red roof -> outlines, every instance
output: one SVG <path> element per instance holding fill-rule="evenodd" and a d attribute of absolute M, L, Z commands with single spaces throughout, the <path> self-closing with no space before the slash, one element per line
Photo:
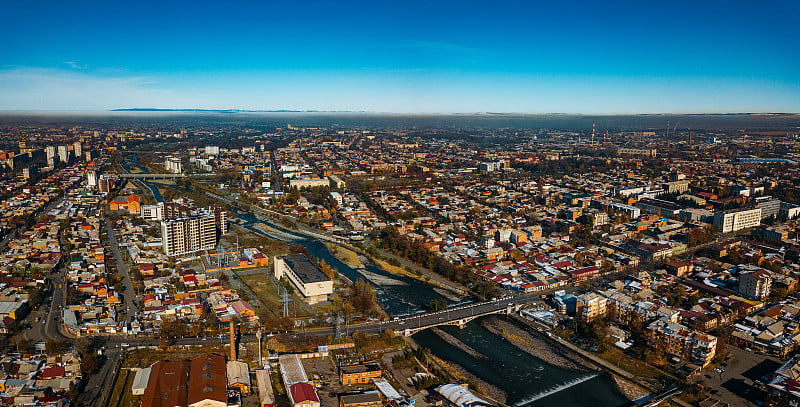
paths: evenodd
<path fill-rule="evenodd" d="M 64 366 L 57 366 L 43 369 L 41 377 L 43 379 L 47 379 L 61 377 L 65 376 L 65 370 Z"/>
<path fill-rule="evenodd" d="M 253 311 L 253 309 L 247 302 L 240 300 L 232 304 L 232 307 L 237 314 L 241 314 L 243 312 L 247 310 Z"/>
<path fill-rule="evenodd" d="M 292 398 L 295 404 L 300 403 L 305 401 L 318 402 L 320 401 L 314 389 L 311 385 L 307 383 L 301 382 L 290 386 L 290 390 Z"/>

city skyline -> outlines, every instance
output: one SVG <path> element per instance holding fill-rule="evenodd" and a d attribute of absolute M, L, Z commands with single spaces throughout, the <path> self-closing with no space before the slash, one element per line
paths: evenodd
<path fill-rule="evenodd" d="M 123 108 L 295 110 L 335 110 L 402 113 L 492 112 L 617 114 L 654 113 L 800 112 L 799 39 L 785 31 L 800 14 L 797 3 L 777 1 L 756 7 L 744 2 L 698 5 L 682 1 L 661 6 L 622 2 L 598 7 L 590 2 L 565 5 L 510 3 L 489 7 L 481 3 L 452 3 L 387 5 L 367 3 L 289 5 L 285 4 L 239 5 L 223 8 L 210 3 L 129 6 L 85 3 L 80 6 L 52 3 L 33 9 L 30 5 L 6 3 L 0 7 L 8 22 L 0 31 L 7 40 L 0 47 L 4 59 L 0 66 L 0 111 L 99 111 Z"/>

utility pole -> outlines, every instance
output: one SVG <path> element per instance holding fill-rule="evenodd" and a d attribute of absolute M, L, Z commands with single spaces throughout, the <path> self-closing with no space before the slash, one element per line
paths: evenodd
<path fill-rule="evenodd" d="M 286 317 L 288 316 L 288 305 L 289 299 L 288 294 L 285 287 L 281 285 L 282 291 L 281 295 L 282 293 L 283 311 L 283 316 Z"/>
<path fill-rule="evenodd" d="M 263 367 L 262 346 L 262 334 L 261 327 L 260 324 L 256 333 L 256 337 L 258 341 L 258 350 L 259 364 L 259 368 Z"/>

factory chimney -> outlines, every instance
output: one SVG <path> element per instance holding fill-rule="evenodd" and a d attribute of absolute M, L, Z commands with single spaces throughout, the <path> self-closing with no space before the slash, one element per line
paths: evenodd
<path fill-rule="evenodd" d="M 232 319 L 229 324 L 230 332 L 229 334 L 230 338 L 230 349 L 231 353 L 230 360 L 232 361 L 236 361 L 236 349 L 235 345 L 236 341 L 235 334 L 235 320 Z"/>

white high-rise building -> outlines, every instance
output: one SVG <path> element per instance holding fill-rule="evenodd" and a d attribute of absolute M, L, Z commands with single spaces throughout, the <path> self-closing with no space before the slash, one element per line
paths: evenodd
<path fill-rule="evenodd" d="M 74 151 L 74 155 L 76 158 L 76 159 L 80 160 L 82 156 L 82 146 L 80 141 L 76 141 L 73 146 Z"/>
<path fill-rule="evenodd" d="M 87 174 L 87 183 L 89 187 L 95 187 L 98 185 L 97 178 L 97 173 L 94 171 L 88 171 Z"/>
<path fill-rule="evenodd" d="M 45 148 L 46 156 L 48 160 L 52 160 L 55 156 L 56 154 L 56 150 L 55 146 L 46 146 Z"/>
<path fill-rule="evenodd" d="M 59 146 L 58 147 L 58 156 L 60 161 L 64 163 L 70 162 L 69 161 L 69 156 L 70 158 L 68 147 L 67 145 L 61 145 Z"/>
<path fill-rule="evenodd" d="M 178 174 L 182 172 L 182 166 L 180 158 L 170 157 L 166 157 L 164 166 L 167 171 Z"/>
<path fill-rule="evenodd" d="M 205 153 L 211 155 L 217 155 L 219 154 L 220 150 L 219 146 L 205 146 Z"/>
<path fill-rule="evenodd" d="M 759 226 L 761 221 L 761 208 L 757 208 L 753 209 L 738 209 L 714 213 L 713 224 L 715 227 L 719 228 L 722 233 L 729 233 L 748 228 Z"/>
<path fill-rule="evenodd" d="M 164 206 L 163 202 L 156 205 L 145 205 L 141 206 L 140 211 L 140 215 L 143 219 L 152 220 L 156 220 L 160 221 L 164 219 Z"/>

